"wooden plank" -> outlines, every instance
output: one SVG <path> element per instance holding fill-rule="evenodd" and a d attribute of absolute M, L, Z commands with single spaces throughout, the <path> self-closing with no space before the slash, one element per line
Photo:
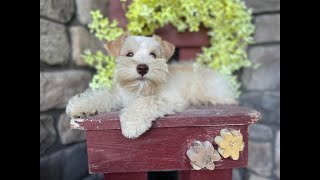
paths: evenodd
<path fill-rule="evenodd" d="M 184 127 L 214 126 L 237 125 L 247 125 L 255 122 L 260 119 L 261 115 L 260 113 L 254 110 L 248 108 L 232 105 L 218 105 L 216 106 L 210 106 L 192 107 L 182 112 L 171 115 L 168 115 L 163 118 L 160 118 L 154 122 L 152 128 Z M 121 129 L 119 119 L 119 112 L 110 112 L 112 113 L 102 114 L 84 119 L 76 119 L 71 121 L 71 127 L 75 129 L 96 130 Z"/>
<path fill-rule="evenodd" d="M 118 21 L 118 26 L 124 28 L 126 28 L 127 23 L 127 19 L 126 19 L 124 10 L 122 9 L 120 0 L 113 0 L 109 1 L 109 15 L 110 20 L 114 20 L 114 19 Z M 128 0 L 126 4 L 130 4 L 132 0 Z"/>
<path fill-rule="evenodd" d="M 146 172 L 135 172 L 133 173 L 116 173 L 104 174 L 104 180 L 148 180 L 148 173 Z"/>
<path fill-rule="evenodd" d="M 215 136 L 217 136 L 222 128 L 233 128 L 241 131 L 243 135 L 245 143 L 244 151 L 241 152 L 239 160 L 233 160 L 229 158 L 216 162 L 216 169 L 227 169 L 243 167 L 247 166 L 248 154 L 248 137 L 247 126 L 231 126 L 209 127 L 195 127 L 173 128 L 155 128 L 148 131 L 137 139 L 127 139 L 122 135 L 120 130 L 116 130 L 94 131 L 90 130 L 86 132 L 87 138 L 87 146 L 89 167 L 90 173 L 106 173 L 129 172 L 161 171 L 178 170 L 188 170 L 192 169 L 191 165 L 186 153 L 193 141 L 198 140 L 203 141 L 208 140 L 213 143 L 214 146 L 217 150 L 217 146 L 213 141 Z"/>
<path fill-rule="evenodd" d="M 165 40 L 167 40 L 174 44 L 177 48 L 184 47 L 196 47 L 200 48 L 200 47 L 209 45 L 209 39 L 206 28 L 200 28 L 200 30 L 196 32 L 192 32 L 188 31 L 184 32 L 178 32 L 176 28 L 170 24 L 168 24 L 162 28 L 156 29 L 155 34 L 159 35 Z"/>
<path fill-rule="evenodd" d="M 206 170 L 192 171 L 180 171 L 179 174 L 179 180 L 232 180 L 232 169 L 222 169 L 224 170 L 219 169 L 221 170 L 216 170 L 210 171 Z"/>
<path fill-rule="evenodd" d="M 179 49 L 179 60 L 184 61 L 195 60 L 195 59 L 197 55 L 197 54 L 201 53 L 201 48 L 199 47 L 182 47 L 180 48 Z"/>

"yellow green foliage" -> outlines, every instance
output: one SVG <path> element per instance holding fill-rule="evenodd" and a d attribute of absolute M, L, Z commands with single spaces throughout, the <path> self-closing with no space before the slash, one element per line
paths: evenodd
<path fill-rule="evenodd" d="M 102 86 L 105 86 L 109 88 L 112 86 L 113 78 L 113 74 L 115 66 L 115 59 L 112 57 L 104 54 L 100 51 L 97 51 L 96 54 L 92 54 L 92 52 L 88 50 L 86 50 L 83 56 L 85 60 L 85 62 L 91 66 L 95 67 L 96 71 L 97 71 L 92 80 L 90 84 L 90 88 L 96 89 Z"/>
<path fill-rule="evenodd" d="M 106 55 L 99 51 L 94 54 L 89 50 L 86 50 L 83 55 L 85 62 L 89 65 L 94 67 L 97 71 L 92 80 L 89 86 L 94 89 L 104 86 L 108 87 L 108 88 L 112 87 L 113 78 L 113 74 L 115 66 L 115 59 L 108 55 Z M 91 16 L 93 20 L 89 25 L 90 32 L 95 34 L 98 39 L 106 42 L 114 40 L 118 37 L 124 32 L 123 29 L 118 27 L 117 20 L 110 23 L 108 19 L 103 17 L 100 11 L 92 11 Z"/>

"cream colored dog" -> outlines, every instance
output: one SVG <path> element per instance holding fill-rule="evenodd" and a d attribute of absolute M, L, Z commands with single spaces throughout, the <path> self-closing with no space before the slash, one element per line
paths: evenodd
<path fill-rule="evenodd" d="M 136 138 L 148 130 L 152 125 L 152 121 L 167 114 L 171 114 L 182 110 L 191 105 L 216 104 L 232 104 L 237 103 L 235 99 L 235 94 L 229 86 L 226 80 L 216 72 L 205 69 L 195 72 L 183 72 L 172 74 L 168 72 L 167 60 L 172 56 L 175 48 L 171 43 L 164 41 L 158 36 L 149 37 L 124 35 L 116 40 L 108 43 L 105 46 L 109 54 L 116 57 L 115 80 L 116 84 L 112 90 L 103 89 L 97 90 L 89 90 L 73 97 L 69 102 L 66 109 L 66 113 L 72 118 L 81 118 L 114 110 L 122 109 L 120 115 L 120 119 L 122 134 L 128 138 Z"/>

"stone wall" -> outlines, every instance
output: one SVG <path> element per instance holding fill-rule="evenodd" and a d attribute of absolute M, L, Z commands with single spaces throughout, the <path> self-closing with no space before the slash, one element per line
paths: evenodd
<path fill-rule="evenodd" d="M 242 71 L 241 80 L 243 84 L 240 100 L 241 104 L 245 106 L 254 108 L 262 113 L 262 119 L 256 124 L 250 125 L 249 130 L 249 163 L 247 168 L 234 171 L 234 180 L 267 180 L 280 179 L 280 0 L 246 0 L 247 6 L 253 8 L 254 18 L 254 22 L 256 26 L 256 31 L 254 35 L 255 44 L 249 47 L 248 52 L 250 60 L 256 63 L 260 63 L 259 68 L 247 68 Z"/>
<path fill-rule="evenodd" d="M 89 48 L 93 50 L 104 50 L 102 44 L 88 31 L 87 24 L 91 21 L 90 16 L 90 10 L 99 9 L 107 15 L 108 0 L 40 0 L 40 179 L 45 180 L 56 180 L 60 179 L 67 180 L 86 180 L 103 179 L 103 175 L 89 175 L 88 171 L 85 135 L 83 131 L 73 130 L 69 129 L 69 123 L 70 119 L 66 116 L 65 111 L 66 104 L 73 95 L 86 89 L 94 71 L 93 69 L 86 67 L 81 56 L 84 50 Z"/>
<path fill-rule="evenodd" d="M 85 135 L 83 132 L 69 129 L 69 119 L 65 113 L 65 107 L 67 102 L 73 95 L 86 89 L 94 71 L 93 69 L 85 66 L 80 55 L 85 49 L 103 50 L 101 42 L 97 41 L 94 36 L 90 34 L 86 26 L 91 20 L 89 14 L 90 10 L 99 8 L 106 16 L 108 4 L 108 0 L 40 0 L 40 179 L 45 180 L 99 180 L 103 179 L 101 175 L 88 175 Z M 250 47 L 248 51 L 251 60 L 260 63 L 260 67 L 255 69 L 249 68 L 242 71 L 241 78 L 243 85 L 243 93 L 240 99 L 242 105 L 252 107 L 262 112 L 264 116 L 260 122 L 250 127 L 249 164 L 248 168 L 234 170 L 234 180 L 259 180 L 280 179 L 280 132 L 279 128 L 280 122 L 280 58 L 280 0 L 246 0 L 247 5 L 253 8 L 255 18 L 254 21 L 257 27 L 255 35 L 256 44 Z"/>

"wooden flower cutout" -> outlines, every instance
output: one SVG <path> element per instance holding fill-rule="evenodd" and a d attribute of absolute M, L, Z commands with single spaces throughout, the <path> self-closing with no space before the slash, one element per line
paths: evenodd
<path fill-rule="evenodd" d="M 214 161 L 218 161 L 222 158 L 221 157 L 218 152 L 217 152 L 209 141 L 201 142 L 196 140 L 186 153 L 190 160 L 190 163 L 194 169 L 199 170 L 205 168 L 210 170 L 214 170 L 215 166 Z"/>
<path fill-rule="evenodd" d="M 239 158 L 240 151 L 243 151 L 245 145 L 243 141 L 243 137 L 239 130 L 229 129 L 222 129 L 220 132 L 220 136 L 215 137 L 215 139 L 214 140 L 217 145 L 218 143 L 218 152 L 224 157 L 222 158 L 227 158 L 231 156 L 232 159 L 234 160 L 238 160 Z"/>

